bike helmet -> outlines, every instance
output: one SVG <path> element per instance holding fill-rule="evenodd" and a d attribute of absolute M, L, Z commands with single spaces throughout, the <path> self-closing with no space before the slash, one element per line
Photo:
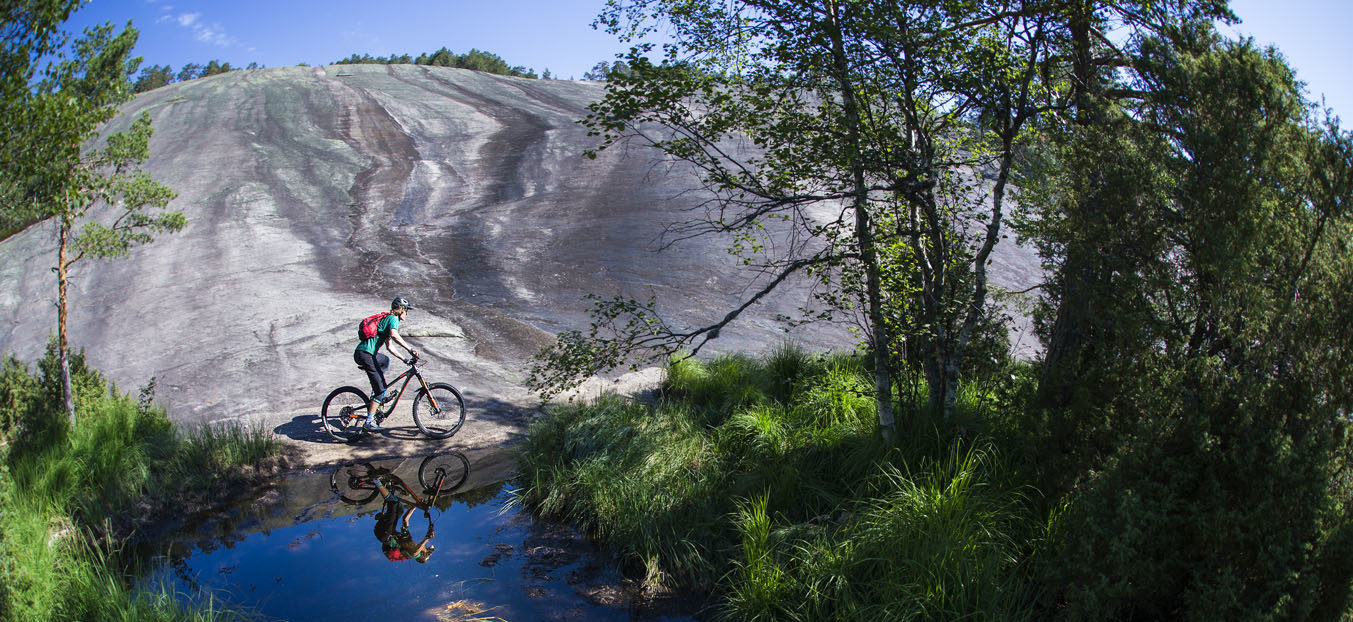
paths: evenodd
<path fill-rule="evenodd" d="M 411 304 L 407 298 L 401 296 L 393 299 L 391 303 L 391 309 L 401 308 L 410 309 L 416 308 Z"/>

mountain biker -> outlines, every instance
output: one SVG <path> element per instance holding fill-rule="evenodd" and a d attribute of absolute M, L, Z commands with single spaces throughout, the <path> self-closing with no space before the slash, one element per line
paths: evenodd
<path fill-rule="evenodd" d="M 435 533 L 428 509 L 424 507 L 424 516 L 428 521 L 428 529 L 422 541 L 415 543 L 409 529 L 409 520 L 416 507 L 410 507 L 405 511 L 402 502 L 391 490 L 387 488 L 383 479 L 376 478 L 377 490 L 384 496 L 382 511 L 377 514 L 377 522 L 374 529 L 375 536 L 381 543 L 383 553 L 389 561 L 405 561 L 412 559 L 425 564 L 435 548 L 430 542 Z"/>
<path fill-rule="evenodd" d="M 376 336 L 359 342 L 354 352 L 354 359 L 358 366 L 365 371 L 372 386 L 372 399 L 368 406 L 368 414 L 363 428 L 372 431 L 384 431 L 383 427 L 378 424 L 375 418 L 375 406 L 393 397 L 394 389 L 386 386 L 384 371 L 389 367 L 390 358 L 378 352 L 383 344 L 389 353 L 410 365 L 417 357 L 417 351 L 404 341 L 398 332 L 399 324 L 409 310 L 414 308 L 407 298 L 400 296 L 392 300 L 390 314 L 379 321 Z M 397 343 L 407 351 L 410 358 L 406 360 L 399 356 L 390 344 L 391 341 Z"/>

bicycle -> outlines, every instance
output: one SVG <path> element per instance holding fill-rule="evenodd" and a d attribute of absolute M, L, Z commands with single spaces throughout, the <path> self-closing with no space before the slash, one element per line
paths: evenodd
<path fill-rule="evenodd" d="M 421 461 L 417 474 L 423 493 L 422 497 L 389 469 L 375 466 L 370 463 L 339 465 L 331 475 L 331 489 L 343 502 L 355 505 L 363 505 L 376 499 L 378 492 L 377 483 L 384 483 L 388 489 L 398 496 L 405 496 L 412 506 L 424 509 L 432 507 L 439 495 L 453 493 L 466 482 L 470 473 L 469 459 L 458 451 L 429 455 Z"/>
<path fill-rule="evenodd" d="M 441 439 L 454 435 L 463 425 L 465 418 L 464 401 L 459 391 L 448 383 L 427 383 L 417 369 L 417 356 L 408 361 L 408 368 L 386 386 L 393 386 L 402 380 L 398 393 L 384 404 L 378 405 L 374 414 L 378 424 L 392 414 L 412 379 L 417 378 L 420 387 L 414 398 L 412 409 L 413 420 L 421 432 L 430 438 Z M 332 391 L 324 400 L 321 419 L 327 432 L 338 441 L 352 443 L 366 434 L 364 425 L 371 400 L 361 389 L 351 386 L 342 386 Z"/>
<path fill-rule="evenodd" d="M 445 454 L 434 454 L 424 459 L 418 470 L 419 483 L 422 487 L 423 497 L 390 469 L 367 463 L 348 465 L 339 465 L 331 475 L 331 488 L 344 502 L 354 505 L 363 505 L 383 496 L 383 510 L 376 514 L 375 535 L 381 543 L 381 551 L 391 562 L 414 559 L 424 563 L 436 548 L 431 543 L 435 530 L 431 509 L 436 508 L 439 496 L 448 495 L 466 482 L 469 474 L 469 461 L 462 453 L 453 451 Z M 427 523 L 426 533 L 421 542 L 415 542 L 410 530 L 410 516 L 420 508 Z"/>

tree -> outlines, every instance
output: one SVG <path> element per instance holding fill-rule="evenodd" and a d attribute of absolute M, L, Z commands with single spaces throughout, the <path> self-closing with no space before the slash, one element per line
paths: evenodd
<path fill-rule="evenodd" d="M 1051 19 L 1039 12 L 1009 12 L 1007 2 L 956 6 L 933 2 L 866 3 L 856 16 L 868 38 L 857 43 L 859 51 L 850 66 L 859 67 L 858 99 L 870 138 L 866 147 L 868 176 L 887 191 L 878 201 L 877 219 L 881 231 L 879 292 L 883 303 L 879 318 L 896 338 L 883 341 L 897 356 L 897 364 L 918 362 L 927 383 L 931 409 L 948 417 L 954 407 L 969 345 L 991 315 L 986 270 L 992 251 L 1002 237 L 1010 178 L 1016 158 L 1027 139 L 1027 125 L 1054 106 L 1039 70 L 1053 57 Z"/>
<path fill-rule="evenodd" d="M 623 60 L 617 60 L 613 62 L 601 61 L 594 65 L 591 69 L 584 73 L 584 80 L 595 81 L 604 81 L 609 80 L 612 73 L 626 76 L 630 75 L 631 71 L 627 62 Z"/>
<path fill-rule="evenodd" d="M 601 81 L 606 80 L 607 73 L 609 72 L 609 63 L 606 61 L 601 61 L 596 64 L 589 70 L 584 73 L 583 79 L 591 81 Z"/>
<path fill-rule="evenodd" d="M 177 81 L 181 82 L 196 79 L 202 77 L 204 68 L 196 63 L 186 63 L 180 70 L 176 77 Z"/>
<path fill-rule="evenodd" d="M 1077 128 L 1076 150 L 1120 153 L 1123 169 L 1143 172 L 1135 186 L 1102 195 L 1102 206 L 1121 213 L 1122 239 L 1105 240 L 1104 249 L 1118 258 L 1112 291 L 1086 290 L 1087 304 L 1108 314 L 1082 352 L 1083 376 L 1103 380 L 1108 387 L 1091 387 L 1095 400 L 1071 399 L 1065 411 L 1081 423 L 1069 440 L 1091 439 L 1091 452 L 1075 467 L 1084 476 L 1072 486 L 1066 542 L 1054 574 L 1072 611 L 1102 619 L 1124 616 L 1188 619 L 1248 618 L 1335 619 L 1347 615 L 1353 574 L 1353 534 L 1349 514 L 1353 461 L 1348 418 L 1353 400 L 1346 378 L 1353 370 L 1353 338 L 1347 302 L 1353 275 L 1346 243 L 1353 228 L 1353 138 L 1331 122 L 1312 119 L 1292 71 L 1271 51 L 1256 50 L 1249 41 L 1221 42 L 1209 24 L 1194 24 L 1137 44 L 1133 96 L 1104 111 L 1111 124 Z M 1050 234 L 1068 235 L 1059 224 Z M 1068 210 L 1067 220 L 1084 217 Z"/>
<path fill-rule="evenodd" d="M 456 56 L 451 53 L 447 48 L 442 47 L 431 55 L 424 64 L 448 67 L 455 65 Z"/>
<path fill-rule="evenodd" d="M 1053 15 L 1059 20 L 1060 73 L 1066 76 L 1063 89 L 1067 103 L 1063 121 L 1048 129 L 1066 146 L 1079 139 L 1085 147 L 1078 156 L 1060 162 L 1077 184 L 1060 198 L 1071 216 L 1066 235 L 1042 250 L 1054 260 L 1054 276 L 1044 289 L 1045 327 L 1041 335 L 1046 348 L 1038 401 L 1042 407 L 1057 409 L 1074 399 L 1097 400 L 1084 389 L 1103 385 L 1102 380 L 1085 373 L 1094 368 L 1082 359 L 1098 357 L 1098 342 L 1117 340 L 1120 332 L 1109 309 L 1096 308 L 1094 304 L 1127 305 L 1134 303 L 1112 297 L 1118 278 L 1133 271 L 1121 271 L 1119 262 L 1132 261 L 1137 254 L 1129 237 L 1123 235 L 1123 220 L 1133 211 L 1124 190 L 1147 178 L 1131 159 L 1132 151 L 1120 151 L 1111 145 L 1118 129 L 1126 128 L 1118 104 L 1134 92 L 1126 83 L 1135 72 L 1137 57 L 1110 40 L 1109 33 L 1125 33 L 1130 43 L 1154 36 L 1180 32 L 1189 24 L 1219 19 L 1234 20 L 1225 0 L 1190 0 L 1170 4 L 1150 1 L 1104 2 L 1097 0 L 1068 0 L 1052 3 Z M 1102 148 L 1103 161 L 1097 161 L 1093 145 Z"/>
<path fill-rule="evenodd" d="M 153 131 L 148 114 L 135 120 L 128 131 L 109 134 L 99 146 L 99 128 L 118 113 L 118 106 L 130 97 L 130 79 L 141 59 L 130 57 L 138 33 L 129 25 L 114 37 L 112 24 L 89 29 L 72 45 L 68 55 L 52 59 L 43 79 L 21 96 L 29 124 L 22 139 L 34 146 L 23 157 L 7 161 L 7 168 L 24 181 L 21 190 L 12 194 L 7 214 L 29 220 L 53 218 L 58 227 L 58 341 L 66 409 L 73 422 L 76 413 L 69 375 L 69 341 L 67 336 L 68 296 L 67 285 L 71 267 L 85 257 L 110 258 L 125 256 L 132 247 L 152 241 L 152 234 L 176 231 L 186 224 L 180 212 L 152 214 L 146 210 L 164 208 L 175 194 L 138 167 L 148 156 L 148 143 Z M 116 215 L 91 211 L 102 204 L 110 207 Z M 28 62 L 34 65 L 46 60 L 43 55 L 31 55 Z"/>
<path fill-rule="evenodd" d="M 171 67 L 168 65 L 159 66 L 153 65 L 142 69 L 133 87 L 134 93 L 140 93 L 144 92 L 167 85 L 172 82 L 174 78 L 174 74 Z"/>
<path fill-rule="evenodd" d="M 228 72 L 233 69 L 229 63 L 221 63 L 214 59 L 211 59 L 203 70 L 200 77 L 206 77 Z"/>
<path fill-rule="evenodd" d="M 4 5 L 0 27 L 4 36 L 0 54 L 0 141 L 0 192 L 0 240 L 32 223 L 24 214 L 18 214 L 26 178 L 29 174 L 27 163 L 37 161 L 33 153 L 39 146 L 24 129 L 33 127 L 30 85 L 40 69 L 33 59 L 50 56 L 65 45 L 69 38 L 60 28 L 71 12 L 82 4 L 82 0 L 34 0 L 27 2 L 9 2 Z"/>
<path fill-rule="evenodd" d="M 635 138 L 695 167 L 711 196 L 705 220 L 680 226 L 678 236 L 720 233 L 733 235 L 733 251 L 767 274 L 766 286 L 714 324 L 692 329 L 672 329 L 650 305 L 633 300 L 598 301 L 591 330 L 562 333 L 556 347 L 543 353 L 532 379 L 541 387 L 557 386 L 617 363 L 633 352 L 649 347 L 660 356 L 685 348 L 696 351 L 747 308 L 796 273 L 806 273 L 831 285 L 820 300 L 839 311 L 857 312 L 872 353 L 880 430 L 892 435 L 893 352 L 901 350 L 900 329 L 924 363 L 933 408 L 946 415 L 952 410 L 966 345 L 988 311 L 985 264 L 1001 233 L 1007 178 L 1027 121 L 1040 111 L 1039 69 L 1050 52 L 1042 16 L 1006 11 L 1004 3 L 883 2 L 866 1 L 690 3 L 653 0 L 613 5 L 600 21 L 631 38 L 650 31 L 645 18 L 667 19 L 678 36 L 660 65 L 645 56 L 653 47 L 640 45 L 629 55 L 628 74 L 610 70 L 606 98 L 592 107 L 588 122 L 605 147 Z M 756 146 L 756 156 L 738 157 L 725 150 L 725 141 L 744 137 Z M 980 183 L 976 168 L 994 169 L 995 183 Z M 766 231 L 779 229 L 785 239 L 768 239 Z M 759 252 L 771 248 L 786 250 L 775 257 Z M 837 216 L 824 219 L 823 207 Z"/>

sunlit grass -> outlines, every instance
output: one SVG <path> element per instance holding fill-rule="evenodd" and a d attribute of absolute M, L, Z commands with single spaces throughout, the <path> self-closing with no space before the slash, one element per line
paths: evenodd
<path fill-rule="evenodd" d="M 245 473 L 280 452 L 280 445 L 266 430 L 219 426 L 183 432 L 174 428 L 164 410 L 151 404 L 149 390 L 140 402 L 115 392 L 77 356 L 71 361 L 78 406 L 76 425 L 70 426 L 60 400 L 59 382 L 49 372 L 55 368 L 50 353 L 35 376 L 11 359 L 4 364 L 0 402 L 0 534 L 0 620 L 220 620 L 251 619 L 249 614 L 223 608 L 211 599 L 188 599 L 163 586 L 147 590 L 136 589 L 114 523 L 132 521 L 130 508 L 148 499 L 169 499 L 182 494 L 201 496 L 205 487 L 243 480 Z"/>
<path fill-rule="evenodd" d="M 984 430 L 996 404 L 991 392 L 963 386 L 954 416 L 943 422 L 927 412 L 923 390 L 900 404 L 900 443 L 889 447 L 880 440 L 870 371 L 860 356 L 812 355 L 786 344 L 760 360 L 734 355 L 706 362 L 686 357 L 670 364 L 661 400 L 651 405 L 611 394 L 590 404 L 560 406 L 532 425 L 522 452 L 522 502 L 544 516 L 574 522 L 611 548 L 632 572 L 649 584 L 712 591 L 714 613 L 735 620 L 1020 619 L 1030 615 L 1029 560 L 1047 526 L 1031 509 L 1027 491 L 1009 473 Z"/>

